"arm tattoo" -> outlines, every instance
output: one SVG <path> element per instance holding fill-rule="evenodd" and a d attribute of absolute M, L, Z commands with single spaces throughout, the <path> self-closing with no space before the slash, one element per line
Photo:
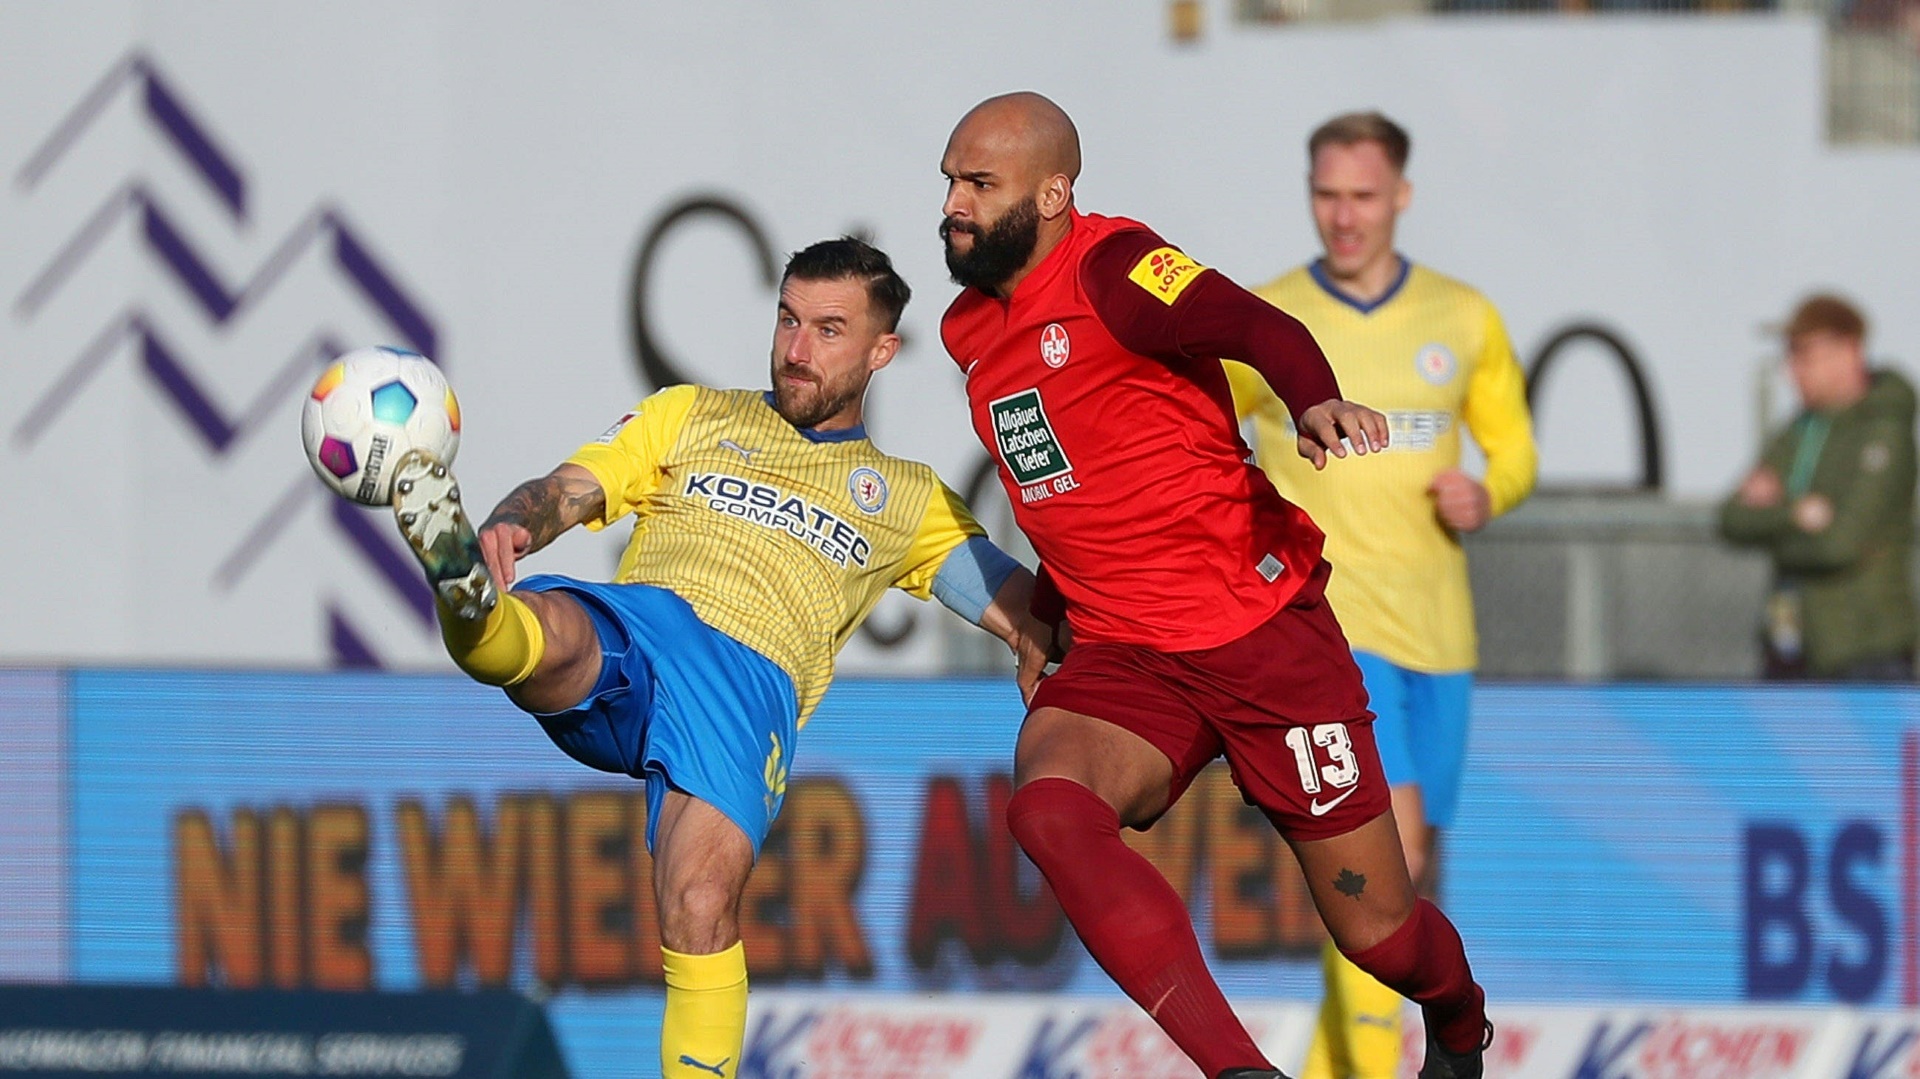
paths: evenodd
<path fill-rule="evenodd" d="M 605 496 L 598 484 L 589 478 L 555 473 L 523 483 L 502 500 L 481 528 L 500 523 L 511 523 L 526 529 L 533 536 L 527 553 L 543 548 L 569 528 L 603 514 L 605 510 Z"/>

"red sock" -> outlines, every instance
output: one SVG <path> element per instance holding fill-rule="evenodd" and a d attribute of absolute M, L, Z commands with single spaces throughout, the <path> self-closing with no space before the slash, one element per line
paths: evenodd
<path fill-rule="evenodd" d="M 1441 1046 L 1454 1053 L 1466 1053 L 1480 1047 L 1485 1017 L 1483 990 L 1474 983 L 1459 933 L 1445 915 L 1427 900 L 1420 899 L 1413 914 L 1385 940 L 1364 951 L 1346 954 L 1349 959 L 1389 988 L 1422 1005 L 1425 1023 Z"/>
<path fill-rule="evenodd" d="M 1041 871 L 1090 954 L 1123 990 L 1146 1011 L 1209 1078 L 1230 1067 L 1272 1068 L 1232 1011 L 1205 964 L 1187 908 L 1159 871 L 1121 840 L 1116 811 L 1086 787 L 1063 778 L 1043 778 L 1023 786 L 1007 807 L 1008 828 Z"/>

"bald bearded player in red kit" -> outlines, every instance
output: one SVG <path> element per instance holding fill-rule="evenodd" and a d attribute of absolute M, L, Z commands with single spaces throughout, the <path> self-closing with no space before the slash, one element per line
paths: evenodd
<path fill-rule="evenodd" d="M 1303 326 L 1131 220 L 1081 213 L 1072 202 L 1081 154 L 1072 121 L 1048 98 L 1026 92 L 987 99 L 953 130 L 941 164 L 948 185 L 941 230 L 949 270 L 963 289 L 942 320 L 943 342 L 966 376 L 972 421 L 1043 564 L 1034 613 L 1069 625 L 1073 644 L 1059 670 L 1039 685 L 1019 738 L 1009 828 L 1046 878 L 1090 954 L 1210 1078 L 1284 1079 L 1246 1033 L 1207 969 L 1186 906 L 1155 868 L 1120 839 L 1120 826 L 1150 826 L 1214 757 L 1225 754 L 1237 784 L 1294 849 L 1333 941 L 1352 962 L 1424 1008 L 1429 1044 L 1421 1079 L 1478 1079 L 1491 1030 L 1457 930 L 1435 906 L 1417 897 L 1404 861 L 1358 668 L 1326 601 L 1321 532 L 1248 462 L 1220 357 L 1256 368 L 1293 412 L 1301 453 L 1314 463 L 1385 448 L 1388 428 L 1382 414 L 1342 399 L 1329 363 Z"/>

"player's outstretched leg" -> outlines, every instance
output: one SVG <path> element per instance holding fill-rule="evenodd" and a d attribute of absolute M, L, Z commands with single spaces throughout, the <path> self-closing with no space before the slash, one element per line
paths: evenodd
<path fill-rule="evenodd" d="M 1120 838 L 1121 821 L 1145 821 L 1164 809 L 1172 768 L 1167 758 L 1144 739 L 1100 720 L 1054 708 L 1041 708 L 1028 717 L 1015 755 L 1019 786 L 1007 810 L 1008 828 L 1047 880 L 1087 950 L 1120 987 L 1150 1015 L 1207 1076 L 1222 1079 L 1287 1079 L 1267 1060 L 1240 1023 L 1206 967 L 1187 907 L 1156 868 Z"/>
<path fill-rule="evenodd" d="M 654 848 L 654 882 L 660 918 L 666 999 L 661 1036 L 662 1079 L 730 1078 L 736 1075 L 744 1040 L 748 999 L 747 967 L 738 925 L 739 907 L 754 860 L 753 845 L 741 828 L 715 806 L 676 790 L 669 790 L 661 802 Z"/>
<path fill-rule="evenodd" d="M 1492 1033 L 1484 1009 L 1484 991 L 1474 982 L 1458 932 L 1437 907 L 1415 894 L 1392 813 L 1388 812 L 1340 837 L 1291 842 L 1318 909 L 1343 954 L 1383 984 L 1422 1006 L 1427 1030 L 1428 1050 L 1420 1079 L 1479 1079 L 1483 1072 L 1482 1055 Z"/>
<path fill-rule="evenodd" d="M 397 523 L 433 588 L 444 641 L 454 662 L 478 682 L 505 687 L 519 685 L 534 673 L 546 650 L 546 635 L 537 614 L 517 595 L 500 596 L 487 570 L 473 527 L 463 508 L 458 483 L 446 464 L 417 449 L 396 462 L 391 497 Z"/>

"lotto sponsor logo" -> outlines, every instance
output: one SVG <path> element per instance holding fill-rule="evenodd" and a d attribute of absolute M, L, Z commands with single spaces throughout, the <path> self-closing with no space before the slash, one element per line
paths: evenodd
<path fill-rule="evenodd" d="M 846 567 L 850 562 L 864 568 L 871 555 L 871 542 L 849 521 L 796 495 L 788 494 L 772 486 L 721 473 L 697 473 L 686 476 L 682 494 L 702 499 L 710 509 L 798 538 L 839 566 Z"/>
<path fill-rule="evenodd" d="M 1165 304 L 1172 305 L 1205 268 L 1175 248 L 1160 247 L 1144 256 L 1129 273 L 1129 279 Z"/>

